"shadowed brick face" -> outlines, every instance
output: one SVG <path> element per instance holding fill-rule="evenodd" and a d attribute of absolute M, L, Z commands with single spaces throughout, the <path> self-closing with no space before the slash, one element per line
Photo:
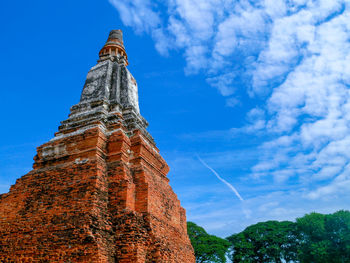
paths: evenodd
<path fill-rule="evenodd" d="M 79 103 L 71 108 L 71 115 L 62 124 L 52 140 L 38 148 L 32 171 L 18 180 L 9 193 L 0 195 L 0 262 L 121 262 L 125 263 L 164 262 L 192 263 L 196 260 L 187 234 L 185 211 L 169 185 L 167 175 L 169 167 L 160 155 L 151 136 L 146 131 L 147 123 L 139 113 L 136 81 L 126 68 L 127 62 L 121 31 L 112 31 L 106 44 L 101 51 L 99 63 L 90 71 Z"/>

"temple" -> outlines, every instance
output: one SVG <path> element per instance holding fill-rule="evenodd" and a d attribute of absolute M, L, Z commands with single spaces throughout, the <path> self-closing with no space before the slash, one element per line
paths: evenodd
<path fill-rule="evenodd" d="M 118 262 L 125 263 L 164 262 L 195 263 L 193 250 L 187 235 L 185 211 L 171 188 L 167 176 L 169 167 L 160 154 L 151 135 L 146 130 L 148 123 L 140 114 L 137 83 L 127 68 L 128 60 L 123 41 L 122 31 L 113 29 L 99 54 L 98 63 L 89 72 L 78 104 L 72 106 L 68 119 L 62 122 L 53 139 L 37 148 L 37 154 L 34 158 L 33 170 L 16 181 L 8 193 L 0 195 L 0 262 Z"/>

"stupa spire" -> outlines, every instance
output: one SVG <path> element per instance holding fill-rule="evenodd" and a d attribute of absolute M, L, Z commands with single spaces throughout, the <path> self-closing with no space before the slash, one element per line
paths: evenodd
<path fill-rule="evenodd" d="M 146 129 L 148 125 L 147 121 L 141 116 L 139 107 L 138 92 L 138 87 L 135 79 L 127 68 L 128 62 L 123 40 L 123 35 L 121 30 L 112 30 L 109 34 L 107 41 L 99 53 L 100 58 L 95 66 L 90 69 L 86 79 L 79 103 L 71 107 L 71 113 L 68 119 L 62 122 L 58 132 L 55 138 L 59 138 L 77 130 L 82 130 L 91 125 L 102 124 L 108 130 L 111 124 L 118 122 L 123 124 L 129 134 L 133 134 L 134 130 L 139 130 L 152 141 L 154 141 Z"/>
<path fill-rule="evenodd" d="M 114 30 L 110 31 L 110 33 L 106 43 L 100 51 L 99 54 L 99 58 L 100 56 L 99 62 L 109 59 L 113 61 L 118 60 L 126 66 L 128 65 L 128 60 L 123 41 L 123 34 L 122 32 L 119 28 L 118 30 Z"/>

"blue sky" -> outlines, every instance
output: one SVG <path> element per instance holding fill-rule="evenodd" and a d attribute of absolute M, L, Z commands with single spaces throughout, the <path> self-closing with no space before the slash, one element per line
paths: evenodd
<path fill-rule="evenodd" d="M 0 46 L 2 61 L 0 66 L 2 90 L 0 109 L 2 113 L 2 124 L 0 146 L 0 193 L 6 192 L 16 179 L 31 170 L 36 147 L 52 138 L 60 122 L 68 117 L 69 107 L 78 102 L 87 72 L 96 64 L 98 52 L 103 45 L 111 29 L 122 29 L 131 71 L 138 83 L 141 113 L 150 123 L 149 131 L 153 135 L 162 154 L 171 167 L 170 182 L 186 210 L 188 219 L 206 228 L 209 232 L 223 237 L 242 230 L 248 225 L 265 220 L 292 220 L 312 211 L 327 213 L 342 209 L 350 209 L 350 40 L 350 4 L 344 0 L 262 0 L 258 1 L 208 0 L 102 0 L 50 1 L 39 0 L 35 1 L 2 1 L 0 5 L 1 37 Z M 244 200 L 240 200 L 230 188 L 198 160 L 197 155 L 237 190 Z"/>

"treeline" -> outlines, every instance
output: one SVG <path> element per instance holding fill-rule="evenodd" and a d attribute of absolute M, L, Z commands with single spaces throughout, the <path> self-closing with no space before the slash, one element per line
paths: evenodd
<path fill-rule="evenodd" d="M 233 263 L 240 262 L 257 262 L 261 263 L 268 262 L 274 262 L 278 263 L 283 262 L 328 263 L 345 263 L 350 262 L 350 211 L 339 211 L 332 214 L 311 213 L 296 219 L 296 222 L 286 221 L 270 221 L 258 223 L 250 226 L 240 233 L 232 235 L 224 239 L 209 234 L 201 227 L 192 222 L 188 222 L 188 232 L 190 239 L 195 251 L 196 262 L 201 263 L 207 263 L 211 262 L 220 263 L 225 263 L 227 258 L 231 259 Z"/>

